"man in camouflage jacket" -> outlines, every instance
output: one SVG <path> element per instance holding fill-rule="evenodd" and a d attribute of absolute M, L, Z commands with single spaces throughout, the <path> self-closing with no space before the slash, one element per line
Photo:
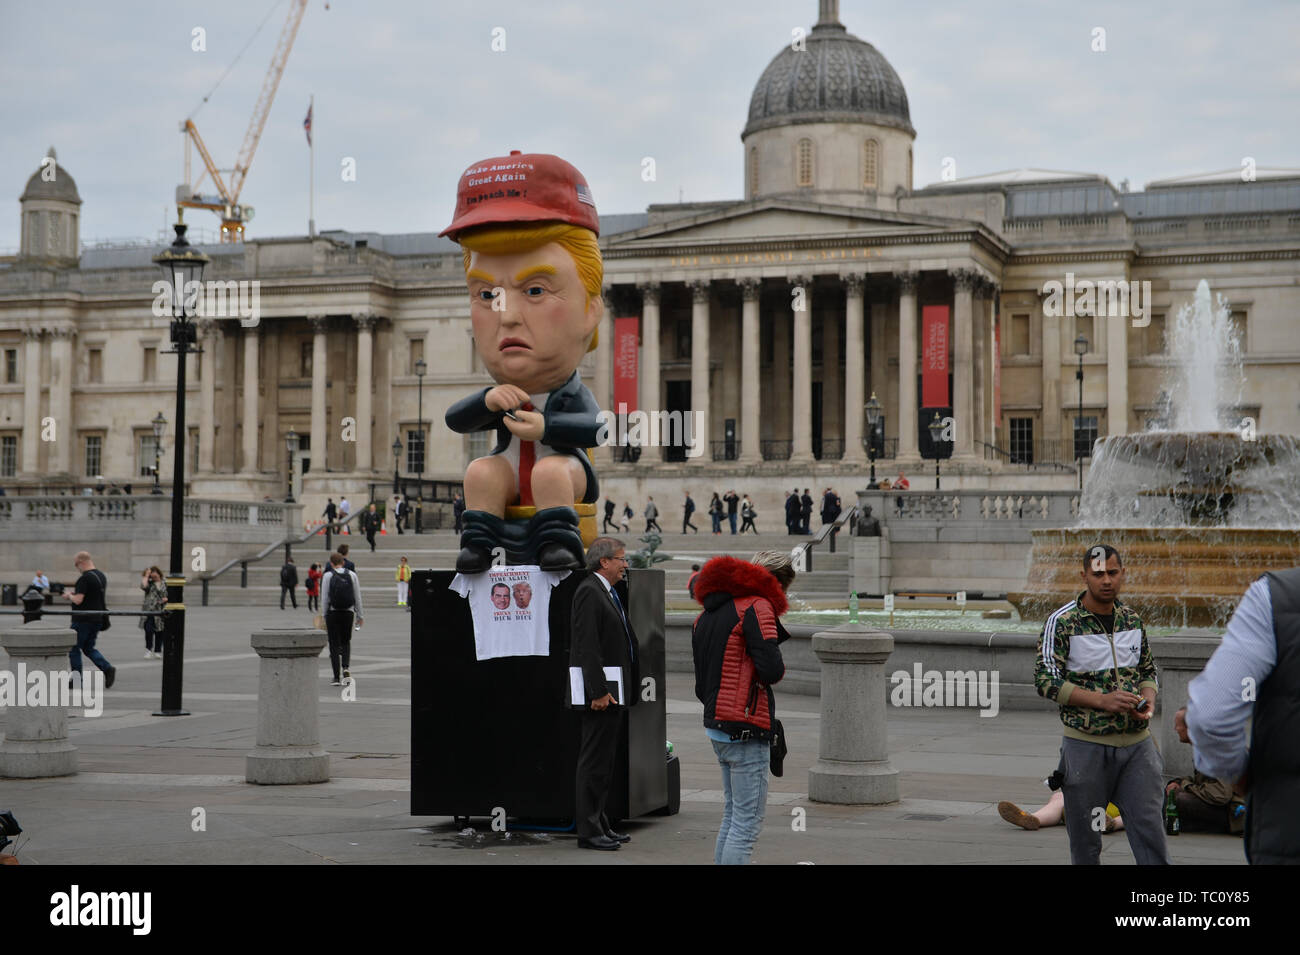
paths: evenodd
<path fill-rule="evenodd" d="M 1163 822 L 1163 761 L 1148 730 L 1158 688 L 1156 668 L 1139 614 L 1117 599 L 1125 577 L 1119 554 L 1113 547 L 1103 545 L 1089 549 L 1083 560 L 1084 593 L 1050 614 L 1040 639 L 1035 669 L 1035 685 L 1040 695 L 1059 704 L 1064 731 L 1059 771 L 1065 803 L 1064 813 L 1073 864 L 1099 864 L 1106 803 L 1113 802 L 1120 810 L 1137 864 L 1169 864 Z"/>

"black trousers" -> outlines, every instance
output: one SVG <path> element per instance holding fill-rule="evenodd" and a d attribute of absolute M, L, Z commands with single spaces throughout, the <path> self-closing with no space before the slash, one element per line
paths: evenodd
<path fill-rule="evenodd" d="M 332 610 L 325 613 L 331 666 L 335 682 L 340 679 L 340 662 L 343 669 L 348 669 L 350 660 L 350 645 L 354 613 L 349 610 Z"/>
<path fill-rule="evenodd" d="M 610 705 L 605 711 L 586 710 L 582 716 L 581 740 L 577 763 L 575 797 L 575 818 L 577 837 L 589 840 L 602 835 L 611 827 L 605 812 L 609 792 L 612 782 L 617 745 L 625 718 L 625 707 Z"/>
<path fill-rule="evenodd" d="M 282 584 L 281 588 L 280 603 L 280 609 L 284 610 L 285 596 L 287 593 L 294 608 L 297 609 L 295 587 Z"/>
<path fill-rule="evenodd" d="M 375 550 L 375 536 L 376 530 L 372 527 L 368 527 L 365 533 L 366 538 L 373 553 Z"/>

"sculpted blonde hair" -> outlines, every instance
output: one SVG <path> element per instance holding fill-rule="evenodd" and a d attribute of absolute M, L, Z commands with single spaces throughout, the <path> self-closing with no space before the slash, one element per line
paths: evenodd
<path fill-rule="evenodd" d="M 462 247 L 465 272 L 469 271 L 473 251 L 488 254 L 510 254 L 530 251 L 552 242 L 561 245 L 573 258 L 588 299 L 601 296 L 603 279 L 603 261 L 596 235 L 589 229 L 564 223 L 542 223 L 538 224 L 492 225 L 469 230 L 456 238 Z M 587 350 L 592 351 L 597 347 L 599 327 L 593 332 Z"/>

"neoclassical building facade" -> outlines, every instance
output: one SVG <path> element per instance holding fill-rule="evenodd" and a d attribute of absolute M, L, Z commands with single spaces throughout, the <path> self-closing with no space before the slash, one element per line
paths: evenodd
<path fill-rule="evenodd" d="M 1075 455 L 1096 437 L 1139 430 L 1167 417 L 1165 329 L 1203 278 L 1226 300 L 1241 338 L 1248 382 L 1237 415 L 1254 417 L 1261 432 L 1300 432 L 1300 170 L 1267 169 L 1164 180 L 1133 191 L 1092 174 L 1025 169 L 913 188 L 913 129 L 903 84 L 882 54 L 841 25 L 835 0 L 822 0 L 818 22 L 800 44 L 780 51 L 757 82 L 741 134 L 743 199 L 652 206 L 644 212 L 601 217 L 608 319 L 581 372 L 602 406 L 613 410 L 617 381 L 633 376 L 639 410 L 691 413 L 701 421 L 698 456 L 677 448 L 644 448 L 635 462 L 615 447 L 596 451 L 602 485 L 619 503 L 675 493 L 689 480 L 697 500 L 714 488 L 749 490 L 772 523 L 783 487 L 834 485 L 844 495 L 866 482 L 865 403 L 874 393 L 883 411 L 883 474 L 925 469 L 934 410 L 952 419 L 953 456 L 942 466 L 952 486 L 1069 487 Z M 453 435 L 441 422 L 450 404 L 490 382 L 473 351 L 460 249 L 429 231 L 397 235 L 337 232 L 210 247 L 206 280 L 260 283 L 260 320 L 206 316 L 199 321 L 202 354 L 191 356 L 187 465 L 193 493 L 244 498 L 282 497 L 291 478 L 310 508 L 344 492 L 355 499 L 400 474 L 458 481 L 468 460 L 490 449 L 489 435 Z M 33 175 L 21 197 L 22 247 L 0 261 L 0 483 L 11 489 L 152 481 L 155 415 L 171 423 L 162 443 L 162 474 L 171 475 L 176 360 L 168 354 L 168 319 L 151 313 L 157 246 L 79 247 L 80 198 L 71 176 L 52 159 Z M 1048 289 L 1083 282 L 1135 283 L 1151 292 L 1140 321 L 1086 303 L 1057 315 Z M 303 439 L 292 462 L 284 440 L 290 428 Z M 1081 400 L 1075 342 L 1085 338 Z"/>

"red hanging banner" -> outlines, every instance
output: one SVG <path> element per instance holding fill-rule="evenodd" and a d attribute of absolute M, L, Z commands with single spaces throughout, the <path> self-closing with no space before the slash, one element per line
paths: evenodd
<path fill-rule="evenodd" d="M 950 406 L 948 382 L 949 376 L 949 306 L 924 306 L 922 310 L 922 408 L 945 408 Z"/>
<path fill-rule="evenodd" d="M 615 317 L 614 322 L 613 361 L 614 365 L 613 392 L 614 414 L 621 415 L 637 410 L 639 317 Z"/>

